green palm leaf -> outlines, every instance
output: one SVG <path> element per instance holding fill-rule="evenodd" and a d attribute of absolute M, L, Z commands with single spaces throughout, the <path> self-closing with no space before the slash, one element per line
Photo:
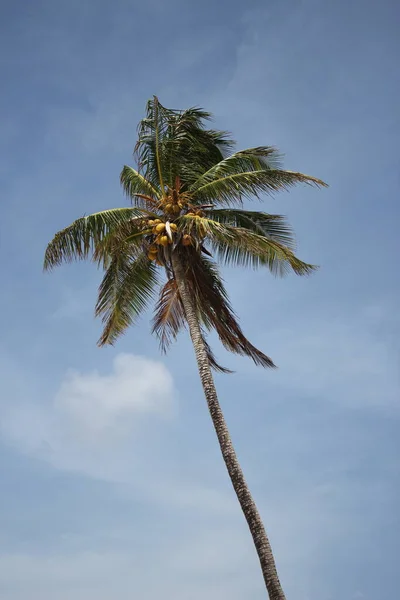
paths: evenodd
<path fill-rule="evenodd" d="M 191 190 L 197 203 L 213 202 L 217 204 L 231 205 L 237 203 L 242 203 L 245 198 L 250 199 L 254 197 L 259 198 L 261 193 L 272 194 L 279 191 L 288 190 L 292 187 L 301 183 L 318 187 L 326 187 L 326 185 L 322 180 L 300 173 L 276 169 L 260 169 L 243 172 L 234 173 L 214 179 L 197 187 L 193 186 Z"/>
<path fill-rule="evenodd" d="M 138 130 L 138 141 L 135 147 L 135 155 L 140 169 L 143 173 L 145 178 L 155 187 L 160 188 L 164 191 L 165 186 L 173 187 L 177 177 L 182 181 L 184 189 L 212 166 L 222 160 L 226 151 L 233 147 L 233 142 L 225 132 L 204 128 L 204 122 L 212 116 L 208 113 L 195 107 L 183 111 L 167 109 L 155 97 L 147 103 L 146 118 L 141 121 Z"/>
<path fill-rule="evenodd" d="M 153 298 L 155 285 L 157 284 L 157 274 L 156 267 L 143 255 L 138 258 L 129 256 L 126 252 L 120 252 L 113 256 L 111 263 L 105 273 L 99 289 L 98 300 L 95 309 L 96 316 L 100 316 L 104 325 L 103 332 L 98 342 L 100 346 L 107 344 L 114 344 L 118 337 L 132 324 Z"/>
<path fill-rule="evenodd" d="M 252 211 L 248 211 L 241 209 L 219 209 L 215 210 L 206 210 L 207 218 L 229 226 L 247 229 L 253 232 L 277 241 L 291 249 L 295 249 L 295 240 L 292 228 L 288 225 L 284 216 L 278 215 L 274 215 L 262 212 Z"/>
<path fill-rule="evenodd" d="M 278 240 L 279 236 L 273 237 L 241 227 L 228 225 L 203 217 L 188 214 L 180 218 L 190 235 L 193 231 L 196 237 L 201 239 L 205 236 L 211 247 L 221 261 L 226 264 L 257 267 L 266 266 L 275 275 L 283 276 L 292 270 L 299 275 L 306 275 L 311 273 L 316 267 L 302 261 L 296 257 L 290 247 Z M 285 228 L 282 233 L 285 238 L 286 232 Z"/>
<path fill-rule="evenodd" d="M 201 174 L 201 175 L 191 187 L 191 191 L 194 192 L 206 184 L 214 181 L 219 178 L 238 173 L 245 173 L 250 171 L 280 169 L 281 157 L 275 148 L 266 146 L 262 146 L 238 151 L 234 153 L 215 164 L 209 169 Z"/>
<path fill-rule="evenodd" d="M 292 271 L 296 274 L 302 276 L 309 275 L 319 267 L 305 262 L 296 257 L 291 250 L 273 240 L 269 240 L 266 238 L 256 239 L 254 235 L 241 234 L 237 231 L 235 232 L 241 235 L 240 241 L 235 240 L 235 235 L 225 238 L 225 240 L 212 242 L 211 246 L 216 256 L 223 264 L 237 266 L 251 267 L 256 269 L 262 267 L 267 267 L 273 275 L 283 277 Z"/>
<path fill-rule="evenodd" d="M 91 254 L 93 257 L 96 251 L 104 241 L 108 235 L 129 222 L 133 222 L 136 218 L 139 222 L 144 216 L 143 211 L 137 208 L 116 208 L 92 214 L 76 220 L 68 227 L 58 232 L 53 239 L 48 245 L 45 253 L 44 264 L 44 269 L 49 270 L 65 262 L 87 259 Z"/>
<path fill-rule="evenodd" d="M 143 196 L 153 198 L 155 203 L 162 195 L 160 191 L 147 179 L 132 167 L 124 165 L 120 175 L 120 183 L 126 195 L 135 203 Z"/>

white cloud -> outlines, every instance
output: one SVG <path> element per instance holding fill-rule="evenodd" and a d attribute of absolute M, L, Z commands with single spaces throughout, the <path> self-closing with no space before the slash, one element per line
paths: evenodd
<path fill-rule="evenodd" d="M 126 434 L 130 427 L 132 419 L 147 413 L 158 414 L 166 414 L 171 405 L 173 388 L 171 376 L 162 364 L 145 358 L 126 354 L 119 354 L 114 361 L 114 372 L 110 375 L 101 375 L 97 372 L 85 374 L 70 370 L 55 397 L 54 406 L 56 412 L 86 436 L 91 434 L 96 438 L 103 435 Z"/>
<path fill-rule="evenodd" d="M 66 375 L 50 404 L 38 403 L 36 398 L 25 398 L 21 403 L 5 407 L 1 425 L 2 436 L 23 451 L 30 453 L 49 462 L 58 468 L 82 472 L 99 478 L 125 480 L 128 467 L 128 460 L 121 460 L 128 448 L 132 450 L 135 439 L 140 438 L 142 431 L 150 417 L 167 419 L 173 414 L 176 394 L 171 375 L 163 364 L 143 357 L 120 353 L 114 360 L 112 374 L 102 374 L 96 371 L 85 373 L 71 370 Z M 135 459 L 135 453 L 128 458 L 130 467 Z"/>
<path fill-rule="evenodd" d="M 10 591 L 7 600 L 23 600 L 28 589 L 32 600 L 105 599 L 116 595 L 123 600 L 133 593 L 145 600 L 152 600 L 160 595 L 159 581 L 163 582 L 162 594 L 177 598 L 229 598 L 235 600 L 247 595 L 263 598 L 264 593 L 251 541 L 221 461 L 215 466 L 222 480 L 211 487 L 202 476 L 197 481 L 199 461 L 210 461 L 210 450 L 199 456 L 192 452 L 189 474 L 179 460 L 178 471 L 170 466 L 176 458 L 169 442 L 153 447 L 154 440 L 162 430 L 169 439 L 174 435 L 175 422 L 168 419 L 174 409 L 176 394 L 170 374 L 161 363 L 123 353 L 115 358 L 111 373 L 68 371 L 47 408 L 26 401 L 11 408 L 2 421 L 3 434 L 21 449 L 43 459 L 60 469 L 71 470 L 107 480 L 124 482 L 124 492 L 153 505 L 157 552 L 138 526 L 137 518 L 126 524 L 131 543 L 121 540 L 121 549 L 102 547 L 75 547 L 73 553 L 66 552 L 60 540 L 55 552 L 42 555 L 24 554 L 4 555 L 0 561 L 0 584 Z M 328 553 L 339 546 L 344 536 L 355 527 L 354 540 L 361 532 L 353 523 L 355 517 L 333 502 L 341 480 L 337 477 L 333 489 L 328 478 L 322 486 L 298 476 L 296 466 L 280 473 L 282 485 L 268 490 L 277 470 L 283 469 L 278 456 L 265 465 L 261 457 L 250 469 L 260 474 L 258 497 L 288 596 L 296 594 L 300 600 L 308 600 L 312 597 L 331 600 L 318 574 Z M 326 322 L 315 319 L 268 333 L 268 341 L 274 345 L 281 368 L 273 377 L 281 385 L 302 394 L 319 394 L 345 404 L 361 406 L 362 395 L 377 386 L 392 372 L 392 365 L 385 350 L 365 326 L 364 320 Z M 163 523 L 166 513 L 173 524 L 174 530 L 165 531 Z M 380 311 L 367 311 L 369 320 L 379 317 Z M 268 446 L 278 452 L 279 446 L 270 438 Z M 241 361 L 241 372 L 247 362 Z"/>
<path fill-rule="evenodd" d="M 21 449 L 52 464 L 59 469 L 70 470 L 111 481 L 124 481 L 124 492 L 152 504 L 154 530 L 149 541 L 135 518 L 125 526 L 131 541 L 121 540 L 121 550 L 116 550 L 116 538 L 112 548 L 91 544 L 74 547 L 73 553 L 66 551 L 60 539 L 54 552 L 41 555 L 22 553 L 3 555 L 0 561 L 0 585 L 10 590 L 7 600 L 23 600 L 28 588 L 31 600 L 104 599 L 117 596 L 122 600 L 132 596 L 132 590 L 144 600 L 152 600 L 162 594 L 178 599 L 227 598 L 238 600 L 245 595 L 262 598 L 265 594 L 249 534 L 220 460 L 215 467 L 222 481 L 210 487 L 201 476 L 197 481 L 199 461 L 210 461 L 209 450 L 200 457 L 193 453 L 189 475 L 180 462 L 178 472 L 170 466 L 175 458 L 168 442 L 154 448 L 152 443 L 163 428 L 167 437 L 174 436 L 174 421 L 168 419 L 174 408 L 176 394 L 170 374 L 161 363 L 133 355 L 121 354 L 115 358 L 111 373 L 68 371 L 51 403 L 44 408 L 31 402 L 13 406 L 2 420 L 3 434 Z M 285 482 L 280 490 L 268 490 L 275 470 L 280 468 L 279 458 L 270 462 L 267 475 L 261 458 L 252 469 L 264 474 L 257 494 L 288 596 L 297 593 L 299 600 L 308 600 L 313 597 L 330 600 L 319 585 L 318 571 L 326 553 L 336 545 L 336 539 L 352 528 L 348 517 L 330 505 L 331 492 L 297 478 L 292 470 L 290 493 Z M 348 348 L 349 342 L 348 328 L 344 341 L 342 330 L 333 323 L 327 328 L 321 324 L 317 329 L 319 342 L 314 345 L 303 335 L 288 355 L 284 352 L 281 358 L 308 356 L 307 361 L 317 361 L 333 343 L 334 355 L 339 339 Z M 301 379 L 302 368 L 293 364 L 299 386 L 304 391 L 312 373 Z M 286 349 L 294 331 L 287 332 L 286 340 L 277 330 L 276 338 Z M 165 515 L 175 525 L 165 532 Z M 319 390 L 327 387 L 322 374 L 318 382 Z M 329 368 L 321 363 L 313 366 L 317 371 Z M 343 358 L 345 366 L 349 358 L 346 354 Z M 364 366 L 359 377 L 366 375 Z M 157 581 L 164 582 L 161 591 Z M 154 551 L 153 534 L 157 539 Z"/>
<path fill-rule="evenodd" d="M 123 483 L 124 493 L 170 510 L 194 511 L 198 514 L 215 514 L 222 518 L 238 514 L 234 496 L 214 487 L 210 482 L 199 481 L 190 467 L 177 466 L 174 442 L 177 436 L 175 415 L 178 407 L 177 398 L 178 394 L 169 371 L 161 362 L 129 354 L 118 354 L 114 360 L 111 373 L 68 371 L 51 401 L 46 403 L 41 400 L 37 391 L 27 396 L 27 390 L 20 390 L 12 402 L 6 402 L 0 408 L 0 436 L 19 451 L 44 461 L 59 470 L 74 472 L 113 483 Z M 14 379 L 20 379 L 21 371 L 14 365 Z M 218 474 L 223 467 L 222 462 L 217 467 Z M 194 456 L 192 464 L 199 466 Z"/>

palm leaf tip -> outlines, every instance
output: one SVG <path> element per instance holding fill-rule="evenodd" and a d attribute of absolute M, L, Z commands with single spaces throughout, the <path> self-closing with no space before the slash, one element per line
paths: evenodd
<path fill-rule="evenodd" d="M 51 241 L 47 246 L 45 251 L 43 263 L 43 267 L 42 267 L 44 272 L 53 270 L 57 264 L 52 255 Z"/>
<path fill-rule="evenodd" d="M 68 263 L 78 260 L 83 260 L 101 254 L 101 249 L 105 241 L 118 230 L 137 219 L 143 218 L 143 211 L 138 208 L 123 207 L 121 208 L 110 209 L 84 216 L 74 221 L 71 225 L 56 233 L 54 237 L 47 247 L 45 252 L 44 263 L 44 270 L 49 270 L 64 263 Z"/>
<path fill-rule="evenodd" d="M 290 171 L 286 171 L 287 173 L 292 174 L 295 176 L 297 176 L 300 183 L 304 183 L 311 186 L 319 188 L 327 188 L 330 186 L 326 182 L 318 178 L 312 176 L 297 172 Z"/>
<path fill-rule="evenodd" d="M 202 333 L 203 343 L 206 351 L 208 360 L 211 367 L 215 372 L 223 374 L 233 374 L 234 371 L 219 364 L 210 346 L 207 341 L 203 332 Z"/>
<path fill-rule="evenodd" d="M 113 257 L 100 285 L 98 299 L 95 309 L 95 315 L 101 317 L 104 327 L 102 334 L 98 342 L 98 346 L 112 345 L 140 315 L 146 308 L 148 304 L 153 298 L 154 288 L 157 282 L 157 274 L 156 267 L 143 256 L 133 259 L 122 252 Z"/>
<path fill-rule="evenodd" d="M 188 253 L 191 258 L 187 265 L 186 273 L 187 283 L 191 290 L 196 306 L 196 310 L 203 325 L 208 329 L 214 329 L 218 335 L 224 347 L 231 352 L 250 357 L 257 365 L 269 368 L 275 368 L 272 359 L 254 346 L 249 341 L 244 335 L 229 302 L 226 290 L 220 277 L 215 263 L 203 256 L 197 255 L 194 250 Z"/>
<path fill-rule="evenodd" d="M 177 285 L 175 279 L 169 279 L 161 289 L 155 309 L 152 326 L 152 333 L 155 333 L 159 340 L 161 349 L 164 353 L 169 346 L 176 338 L 179 332 L 185 325 L 185 317 L 183 307 L 180 298 Z"/>

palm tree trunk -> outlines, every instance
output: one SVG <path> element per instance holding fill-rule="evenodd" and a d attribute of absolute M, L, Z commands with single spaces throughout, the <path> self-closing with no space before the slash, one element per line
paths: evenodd
<path fill-rule="evenodd" d="M 266 586 L 270 600 L 285 600 L 285 595 L 280 583 L 270 543 L 256 505 L 252 497 L 246 482 L 232 443 L 228 429 L 219 402 L 198 319 L 191 295 L 186 283 L 184 269 L 175 253 L 172 253 L 172 261 L 174 273 L 185 313 L 197 361 L 201 381 L 213 423 L 218 439 L 223 458 L 236 494 L 249 527 L 259 559 Z"/>

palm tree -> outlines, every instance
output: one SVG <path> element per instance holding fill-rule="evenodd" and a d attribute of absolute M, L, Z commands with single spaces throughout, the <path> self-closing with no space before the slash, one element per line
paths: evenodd
<path fill-rule="evenodd" d="M 105 272 L 99 290 L 95 313 L 102 318 L 104 326 L 98 345 L 113 344 L 144 310 L 153 298 L 157 287 L 161 284 L 151 330 L 159 337 L 161 348 L 165 351 L 181 329 L 187 326 L 192 340 L 201 381 L 226 468 L 252 535 L 270 600 L 284 600 L 285 596 L 279 580 L 270 544 L 259 513 L 245 480 L 217 397 L 212 371 L 230 372 L 218 364 L 206 339 L 207 332 L 215 330 L 225 348 L 232 352 L 251 357 L 256 364 L 265 367 L 275 367 L 272 359 L 252 345 L 245 336 L 232 309 L 214 257 L 224 264 L 266 267 L 277 276 L 293 270 L 298 275 L 310 274 L 315 268 L 295 257 L 292 231 L 282 216 L 244 210 L 242 200 L 287 189 L 301 183 L 319 187 L 326 185 L 321 180 L 303 174 L 282 169 L 276 148 L 265 146 L 233 152 L 234 142 L 226 132 L 205 128 L 211 115 L 197 108 L 182 111 L 165 109 L 155 97 L 147 103 L 146 117 L 139 123 L 135 154 L 138 170 L 124 165 L 120 178 L 122 186 L 133 206 L 107 210 L 80 218 L 65 229 L 57 233 L 46 249 L 44 264 L 45 271 L 72 260 L 92 258 Z M 161 272 L 166 279 L 160 281 Z"/>

